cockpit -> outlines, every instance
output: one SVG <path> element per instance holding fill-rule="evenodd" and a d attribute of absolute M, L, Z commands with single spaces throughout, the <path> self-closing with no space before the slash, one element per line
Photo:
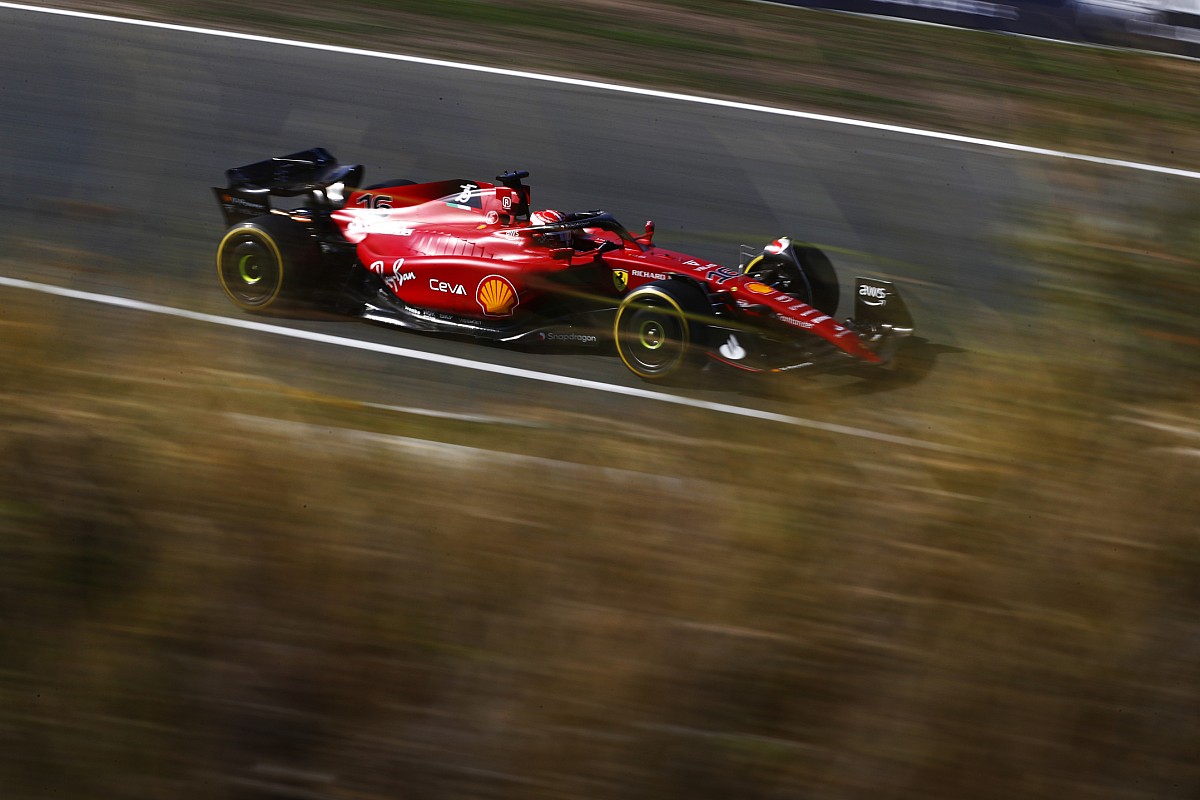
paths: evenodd
<path fill-rule="evenodd" d="M 643 244 L 608 213 L 600 210 L 593 210 L 562 215 L 561 221 L 530 225 L 521 232 L 530 234 L 532 244 L 553 248 L 569 248 L 575 252 L 594 252 L 601 253 L 623 248 L 644 249 Z"/>

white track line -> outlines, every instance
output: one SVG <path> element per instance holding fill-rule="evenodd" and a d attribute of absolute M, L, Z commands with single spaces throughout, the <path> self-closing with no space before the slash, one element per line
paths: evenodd
<path fill-rule="evenodd" d="M 380 354 L 518 378 L 644 399 L 816 430 L 913 448 L 941 452 L 966 453 L 961 448 L 879 432 L 687 397 L 489 363 L 264 323 L 197 312 L 120 297 L 75 290 L 0 275 L 0 286 L 107 305 L 130 310 L 152 313 L 238 329 L 372 352 Z"/>
<path fill-rule="evenodd" d="M 295 47 L 341 54 L 390 60 L 518 78 L 733 109 L 862 128 L 995 149 L 1200 180 L 1200 172 L 1118 159 L 1107 158 L 967 136 L 754 104 L 531 72 L 405 55 L 174 24 L 5 2 L 0 2 L 0 8 L 41 13 L 270 44 Z"/>

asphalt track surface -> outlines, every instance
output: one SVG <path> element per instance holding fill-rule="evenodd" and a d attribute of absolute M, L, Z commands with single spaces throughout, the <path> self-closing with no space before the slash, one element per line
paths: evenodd
<path fill-rule="evenodd" d="M 759 246 L 782 233 L 817 242 L 830 252 L 843 280 L 843 315 L 850 282 L 856 273 L 897 280 L 914 311 L 930 369 L 919 380 L 873 388 L 817 379 L 793 381 L 785 398 L 757 384 L 710 375 L 698 388 L 661 390 L 713 411 L 725 406 L 770 425 L 783 421 L 874 440 L 883 448 L 926 441 L 904 420 L 996 334 L 1026 336 L 1031 349 L 1043 346 L 1053 333 L 1010 330 L 1005 313 L 1026 301 L 1032 277 L 1009 240 L 1038 209 L 1095 200 L 1056 178 L 1071 162 L 1048 156 L 876 129 L 440 66 L 0 8 L 0 170 L 6 276 L 198 314 L 247 319 L 226 301 L 215 281 L 212 256 L 223 225 L 210 191 L 229 167 L 319 144 L 346 162 L 362 162 L 369 182 L 392 178 L 486 180 L 506 169 L 529 169 L 536 207 L 605 208 L 633 228 L 653 217 L 660 244 L 723 263 L 736 263 L 739 242 Z M 646 401 L 643 385 L 613 357 L 594 353 L 533 353 L 415 335 L 340 320 L 253 318 L 252 322 L 307 332 L 310 336 L 265 336 L 251 326 L 221 331 L 231 350 L 260 349 L 278 380 L 357 401 L 473 413 L 486 406 L 552 405 L 669 429 L 678 404 Z M 1102 201 L 1136 211 L 1186 177 L 1087 163 L 1097 180 L 1121 187 Z M 125 315 L 148 312 L 109 304 L 87 313 Z M 18 302 L 23 289 L 11 283 L 0 290 L 4 302 Z M 205 320 L 175 318 L 182 337 Z M 357 350 L 333 344 L 332 337 L 365 343 Z M 532 381 L 521 370 L 553 377 Z M 86 304 L 83 293 L 61 302 Z"/>

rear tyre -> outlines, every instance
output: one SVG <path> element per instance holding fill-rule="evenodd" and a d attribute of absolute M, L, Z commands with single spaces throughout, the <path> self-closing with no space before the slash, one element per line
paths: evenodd
<path fill-rule="evenodd" d="M 276 310 L 301 297 L 310 288 L 319 256 L 317 246 L 302 224 L 281 216 L 264 215 L 242 222 L 229 229 L 219 244 L 217 252 L 217 272 L 222 288 L 233 303 L 245 311 L 256 312 Z"/>
<path fill-rule="evenodd" d="M 661 281 L 643 286 L 629 293 L 618 308 L 614 323 L 614 340 L 618 354 L 626 366 L 635 374 L 648 381 L 659 381 L 674 377 L 682 377 L 698 371 L 703 362 L 703 350 L 706 327 L 704 319 L 712 310 L 704 293 L 695 286 L 675 281 Z"/>
<path fill-rule="evenodd" d="M 784 253 L 760 255 L 747 265 L 745 272 L 756 279 L 798 299 L 831 316 L 836 314 L 840 293 L 838 278 L 830 260 L 819 248 L 803 243 L 793 243 Z M 795 258 L 789 257 L 788 252 L 794 253 Z"/>

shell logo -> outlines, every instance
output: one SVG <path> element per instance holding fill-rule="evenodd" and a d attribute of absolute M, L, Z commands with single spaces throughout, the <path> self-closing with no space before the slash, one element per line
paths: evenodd
<path fill-rule="evenodd" d="M 483 279 L 477 288 L 476 299 L 484 314 L 488 316 L 510 316 L 519 302 L 515 288 L 506 278 L 498 275 L 492 275 Z"/>
<path fill-rule="evenodd" d="M 758 294 L 768 294 L 774 291 L 771 287 L 759 282 L 750 282 L 744 285 L 748 291 Z"/>

